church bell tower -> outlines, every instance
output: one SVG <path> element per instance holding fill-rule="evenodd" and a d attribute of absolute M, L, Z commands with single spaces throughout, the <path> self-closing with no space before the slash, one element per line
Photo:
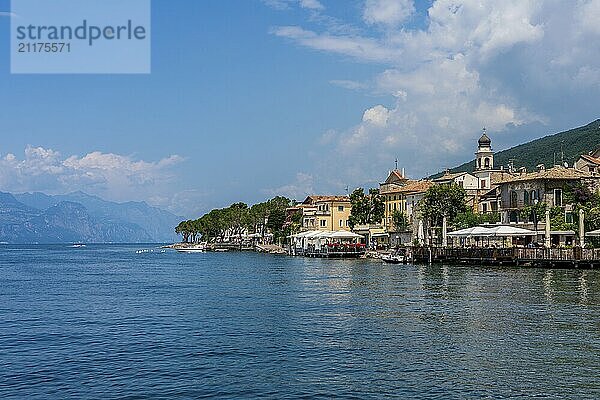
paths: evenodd
<path fill-rule="evenodd" d="M 475 170 L 478 171 L 487 170 L 491 170 L 494 168 L 494 164 L 493 160 L 494 154 L 491 147 L 491 139 L 487 135 L 486 130 L 484 127 L 482 137 L 478 141 L 478 151 L 475 153 L 476 157 L 476 165 Z"/>

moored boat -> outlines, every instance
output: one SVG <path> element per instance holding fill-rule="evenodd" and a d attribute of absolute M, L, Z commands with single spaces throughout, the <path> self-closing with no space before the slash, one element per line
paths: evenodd
<path fill-rule="evenodd" d="M 206 250 L 205 246 L 201 245 L 197 245 L 199 246 L 176 248 L 176 251 L 182 253 L 202 253 L 206 251 Z"/>

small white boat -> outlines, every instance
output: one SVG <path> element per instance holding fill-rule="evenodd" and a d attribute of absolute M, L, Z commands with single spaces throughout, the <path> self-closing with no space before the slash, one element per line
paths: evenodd
<path fill-rule="evenodd" d="M 182 253 L 201 253 L 205 252 L 205 247 L 203 246 L 194 246 L 196 247 L 191 247 L 177 248 L 176 251 Z"/>
<path fill-rule="evenodd" d="M 69 247 L 74 248 L 82 248 L 87 246 L 84 244 L 74 244 Z"/>
<path fill-rule="evenodd" d="M 383 262 L 391 264 L 400 264 L 405 262 L 405 258 L 404 256 L 386 255 L 381 258 Z"/>
<path fill-rule="evenodd" d="M 397 252 L 389 254 L 387 254 L 381 257 L 381 260 L 386 263 L 392 264 L 396 264 L 407 263 L 409 257 L 406 251 L 397 251 Z"/>

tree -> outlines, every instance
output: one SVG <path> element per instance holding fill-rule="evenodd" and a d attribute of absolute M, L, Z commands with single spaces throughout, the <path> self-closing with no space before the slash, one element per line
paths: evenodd
<path fill-rule="evenodd" d="M 425 194 L 419 205 L 419 209 L 421 214 L 429 223 L 431 227 L 441 226 L 444 215 L 450 221 L 454 220 L 458 214 L 463 213 L 467 211 L 467 207 L 465 203 L 466 199 L 466 193 L 464 189 L 455 183 L 450 185 L 435 185 L 429 188 Z"/>
<path fill-rule="evenodd" d="M 352 206 L 349 221 L 350 228 L 354 228 L 356 225 L 367 224 L 376 224 L 381 222 L 384 216 L 385 210 L 385 205 L 379 193 L 379 189 L 369 189 L 369 194 L 365 194 L 363 187 L 354 190 L 350 196 L 350 201 Z"/>
<path fill-rule="evenodd" d="M 406 231 L 409 227 L 409 222 L 408 218 L 406 214 L 398 210 L 397 210 L 393 212 L 392 217 L 392 222 L 393 226 L 396 231 Z"/>
<path fill-rule="evenodd" d="M 472 209 L 467 209 L 465 212 L 457 214 L 457 215 L 452 221 L 453 226 L 457 229 L 463 229 L 472 227 L 486 223 L 497 223 L 500 219 L 500 215 L 497 213 L 480 214 L 474 213 Z"/>
<path fill-rule="evenodd" d="M 538 203 L 536 204 L 527 206 L 522 209 L 520 213 L 521 220 L 537 223 L 539 224 L 540 222 L 544 223 L 545 219 L 545 214 L 547 207 L 547 203 Z M 536 223 L 535 229 L 537 230 L 537 225 Z"/>

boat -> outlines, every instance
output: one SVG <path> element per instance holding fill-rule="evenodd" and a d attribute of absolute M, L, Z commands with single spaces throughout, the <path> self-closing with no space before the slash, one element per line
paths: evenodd
<path fill-rule="evenodd" d="M 396 264 L 407 263 L 408 259 L 408 256 L 406 252 L 400 250 L 394 253 L 387 254 L 381 257 L 382 261 L 386 263 L 392 264 Z"/>
<path fill-rule="evenodd" d="M 80 244 L 80 243 L 78 244 L 74 244 L 69 247 L 74 248 L 82 248 L 87 246 L 84 244 Z"/>
<path fill-rule="evenodd" d="M 176 248 L 176 251 L 182 253 L 201 253 L 205 252 L 206 249 L 205 246 L 199 245 L 200 246 L 186 247 Z"/>
<path fill-rule="evenodd" d="M 404 263 L 406 262 L 405 257 L 406 256 L 397 255 L 393 255 L 389 254 L 391 255 L 386 255 L 382 256 L 381 260 L 385 263 L 394 264 L 399 264 Z"/>

